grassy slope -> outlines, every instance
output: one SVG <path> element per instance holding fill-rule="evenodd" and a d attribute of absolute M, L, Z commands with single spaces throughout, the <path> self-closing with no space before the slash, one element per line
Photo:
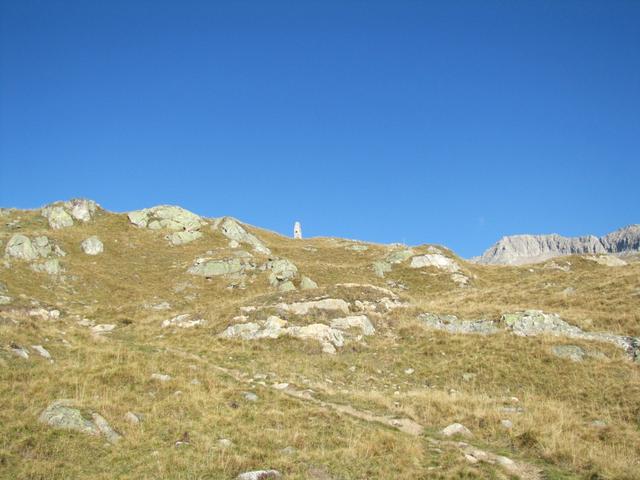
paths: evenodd
<path fill-rule="evenodd" d="M 10 212 L 0 229 L 2 248 L 13 231 L 3 224 L 20 217 L 20 233 L 48 235 L 68 253 L 61 261 L 66 271 L 63 281 L 33 272 L 23 263 L 13 260 L 11 268 L 0 268 L 0 281 L 6 284 L 15 302 L 4 310 L 28 307 L 32 300 L 61 309 L 63 318 L 54 322 L 24 318 L 18 326 L 0 321 L 0 478 L 231 478 L 248 468 L 278 468 L 289 478 L 307 478 L 308 466 L 321 466 L 337 478 L 507 478 L 501 469 L 487 465 L 469 465 L 456 449 L 434 449 L 429 443 L 379 425 L 361 421 L 294 400 L 262 386 L 240 383 L 215 367 L 231 367 L 248 375 L 269 374 L 268 382 L 284 382 L 315 389 L 318 397 L 378 412 L 412 417 L 432 433 L 457 420 L 475 432 L 475 443 L 497 452 L 539 463 L 550 478 L 640 478 L 640 371 L 611 346 L 572 342 L 608 355 L 606 359 L 574 363 L 552 356 L 550 346 L 569 342 L 544 338 L 524 339 L 502 334 L 490 337 L 455 336 L 424 330 L 414 318 L 418 311 L 453 313 L 466 317 L 497 318 L 502 312 L 533 307 L 560 313 L 567 320 L 588 329 L 640 335 L 640 264 L 611 269 L 579 258 L 558 259 L 572 263 L 570 273 L 542 266 L 492 267 L 463 263 L 465 271 L 474 277 L 471 288 L 459 289 L 446 274 L 397 266 L 384 280 L 374 276 L 369 265 L 389 252 L 385 246 L 373 245 L 364 253 L 346 249 L 348 242 L 335 239 L 290 240 L 266 231 L 254 230 L 278 256 L 287 257 L 324 289 L 342 281 L 384 285 L 391 278 L 410 287 L 400 294 L 414 306 L 373 320 L 379 332 L 364 345 L 350 345 L 335 356 L 321 354 L 318 344 L 288 339 L 248 342 L 220 340 L 214 336 L 227 326 L 240 306 L 313 296 L 325 292 L 274 294 L 262 273 L 244 290 L 228 290 L 223 279 L 208 280 L 185 274 L 193 259 L 211 250 L 216 257 L 228 254 L 225 237 L 207 230 L 204 238 L 180 247 L 169 246 L 162 233 L 130 227 L 125 215 L 102 214 L 89 224 L 53 231 L 36 212 Z M 41 410 L 56 398 L 75 398 L 87 408 L 99 411 L 125 438 L 119 445 L 107 446 L 103 440 L 46 428 L 36 421 Z M 164 318 L 195 311 L 209 320 L 206 328 L 175 332 L 159 327 Z M 53 365 L 33 355 L 28 362 L 13 356 L 6 347 L 13 341 L 21 345 L 43 344 L 55 358 Z M 98 340 L 75 322 L 82 317 L 119 326 L 111 336 Z M 82 254 L 79 242 L 95 233 L 105 242 L 105 254 L 93 257 Z M 122 419 L 129 410 L 145 414 L 145 421 L 137 428 Z M 169 373 L 174 379 L 163 385 L 149 379 L 152 372 Z M 502 413 L 514 395 L 524 413 Z M 157 312 L 144 305 L 168 300 L 173 309 Z M 192 446 L 176 448 L 173 443 L 188 430 Z M 237 446 L 226 451 L 217 447 L 218 438 L 231 438 Z M 241 394 L 251 388 L 261 397 L 257 403 L 246 402 Z M 499 421 L 507 417 L 514 421 L 513 431 L 502 430 Z M 607 428 L 593 428 L 592 420 L 606 420 Z M 289 445 L 297 450 L 292 456 L 280 451 Z M 568 287 L 576 289 L 572 296 L 561 293 Z M 467 382 L 462 378 L 465 372 L 476 376 Z"/>

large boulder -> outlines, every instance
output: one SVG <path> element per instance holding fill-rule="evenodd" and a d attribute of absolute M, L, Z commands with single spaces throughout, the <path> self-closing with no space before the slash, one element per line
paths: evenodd
<path fill-rule="evenodd" d="M 224 217 L 221 219 L 217 220 L 214 225 L 214 229 L 218 229 L 221 233 L 229 239 L 237 242 L 251 245 L 255 252 L 265 255 L 270 255 L 271 251 L 255 236 L 247 231 L 241 224 L 231 217 Z"/>
<path fill-rule="evenodd" d="M 166 229 L 173 231 L 193 231 L 198 230 L 206 223 L 203 218 L 187 210 L 177 206 L 163 205 L 126 213 L 130 222 L 139 227 L 155 230 Z"/>
<path fill-rule="evenodd" d="M 81 247 L 84 253 L 88 255 L 97 255 L 103 252 L 104 248 L 102 241 L 96 236 L 91 236 L 86 239 L 81 243 Z"/>
<path fill-rule="evenodd" d="M 47 218 L 50 228 L 58 229 L 72 226 L 74 223 L 74 219 L 84 222 L 91 220 L 95 213 L 100 208 L 97 203 L 91 200 L 83 199 L 74 199 L 64 202 L 56 202 L 46 206 L 41 209 L 41 216 Z"/>
<path fill-rule="evenodd" d="M 96 425 L 90 420 L 84 417 L 79 409 L 73 407 L 74 403 L 72 400 L 57 400 L 50 404 L 40 415 L 39 421 L 57 429 L 72 430 L 91 435 L 99 435 L 100 431 Z"/>
<path fill-rule="evenodd" d="M 99 414 L 95 412 L 91 414 L 91 420 L 85 417 L 81 411 L 75 407 L 75 402 L 71 400 L 66 399 L 54 401 L 44 410 L 39 417 L 40 422 L 57 429 L 76 431 L 82 433 L 95 436 L 102 434 L 110 443 L 116 443 L 122 436 L 113 430 L 107 421 Z"/>
<path fill-rule="evenodd" d="M 29 261 L 37 259 L 40 255 L 29 238 L 30 237 L 20 234 L 15 234 L 9 240 L 5 248 L 5 256 L 16 258 Z"/>
<path fill-rule="evenodd" d="M 30 261 L 40 258 L 47 258 L 53 254 L 60 256 L 66 255 L 59 247 L 55 245 L 45 236 L 39 236 L 31 239 L 25 235 L 19 234 L 14 234 L 8 242 L 5 248 L 5 256 Z"/>
<path fill-rule="evenodd" d="M 423 322 L 424 326 L 431 329 L 441 330 L 449 333 L 458 334 L 480 334 L 485 335 L 500 332 L 499 328 L 495 326 L 493 322 L 488 320 L 462 320 L 454 315 L 439 315 L 431 313 L 425 313 L 418 316 L 418 319 Z"/>
<path fill-rule="evenodd" d="M 264 265 L 265 269 L 269 271 L 269 282 L 272 287 L 280 287 L 288 283 L 292 286 L 294 285 L 290 282 L 297 277 L 298 271 L 297 267 L 290 261 L 286 259 L 271 259 Z"/>
<path fill-rule="evenodd" d="M 432 254 L 427 254 L 418 256 L 414 256 L 411 260 L 410 267 L 416 269 L 418 268 L 433 267 L 452 273 L 457 273 L 460 269 L 459 265 L 452 259 L 440 253 L 434 253 Z"/>

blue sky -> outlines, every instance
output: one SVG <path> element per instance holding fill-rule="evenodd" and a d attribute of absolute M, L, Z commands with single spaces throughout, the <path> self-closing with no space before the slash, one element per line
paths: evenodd
<path fill-rule="evenodd" d="M 640 2 L 633 0 L 437 1 L 144 1 L 0 0 L 0 205 L 26 208 L 78 196 L 93 198 L 110 210 L 125 211 L 163 203 L 178 204 L 206 216 L 232 215 L 253 224 L 291 235 L 294 220 L 301 220 L 305 236 L 337 236 L 384 242 L 441 243 L 466 256 L 477 255 L 503 235 L 521 233 L 601 234 L 640 220 Z"/>

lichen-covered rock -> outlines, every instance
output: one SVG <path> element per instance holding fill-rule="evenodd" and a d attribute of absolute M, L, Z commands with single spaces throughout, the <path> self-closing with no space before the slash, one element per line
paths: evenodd
<path fill-rule="evenodd" d="M 269 271 L 269 282 L 272 287 L 278 288 L 283 284 L 289 282 L 292 288 L 294 286 L 291 282 L 298 274 L 298 269 L 292 262 L 286 259 L 269 259 L 264 266 L 265 269 Z M 290 289 L 288 290 L 295 289 L 295 287 Z"/>
<path fill-rule="evenodd" d="M 46 258 L 53 254 L 64 257 L 65 253 L 56 245 L 52 244 L 47 236 L 40 236 L 36 237 L 32 240 L 27 236 L 20 234 L 14 234 L 8 242 L 5 248 L 5 256 L 30 261 L 40 258 Z"/>
<path fill-rule="evenodd" d="M 442 430 L 441 433 L 445 436 L 449 437 L 450 436 L 458 435 L 466 437 L 471 437 L 472 435 L 471 431 L 463 425 L 459 423 L 453 423 Z"/>
<path fill-rule="evenodd" d="M 64 202 L 55 202 L 41 209 L 41 215 L 47 219 L 50 227 L 54 229 L 69 227 L 74 225 L 74 219 L 84 222 L 91 220 L 95 213 L 100 207 L 96 202 L 86 199 L 74 199 Z"/>
<path fill-rule="evenodd" d="M 300 283 L 300 286 L 301 290 L 307 290 L 314 289 L 318 288 L 318 284 L 307 276 L 302 276 Z"/>
<path fill-rule="evenodd" d="M 554 355 L 561 358 L 565 358 L 575 362 L 581 362 L 585 355 L 585 351 L 581 347 L 574 345 L 554 345 L 551 350 Z"/>
<path fill-rule="evenodd" d="M 585 256 L 584 258 L 604 266 L 613 267 L 619 267 L 628 265 L 627 262 L 613 255 L 595 255 L 593 256 Z"/>
<path fill-rule="evenodd" d="M 344 337 L 342 331 L 330 327 L 324 324 L 318 324 L 320 323 L 303 326 L 296 326 L 287 328 L 286 331 L 287 335 L 303 340 L 311 339 L 321 342 L 323 353 L 336 354 L 336 347 L 342 347 L 344 344 Z"/>
<path fill-rule="evenodd" d="M 271 251 L 255 236 L 248 232 L 246 230 L 241 224 L 231 217 L 225 217 L 217 221 L 213 228 L 217 228 L 225 236 L 230 240 L 251 245 L 256 252 L 265 255 L 270 255 Z"/>
<path fill-rule="evenodd" d="M 164 328 L 170 327 L 187 328 L 191 328 L 204 325 L 206 323 L 204 319 L 198 317 L 191 314 L 181 314 L 169 319 L 164 320 L 161 326 Z"/>
<path fill-rule="evenodd" d="M 283 281 L 285 282 L 280 282 L 277 287 L 278 291 L 283 292 L 295 291 L 296 289 L 295 285 L 290 281 Z"/>
<path fill-rule="evenodd" d="M 353 316 L 348 316 L 343 318 L 339 318 L 331 320 L 330 325 L 333 328 L 344 330 L 352 328 L 359 328 L 365 336 L 369 336 L 375 334 L 375 329 L 368 317 L 365 315 L 357 315 Z"/>
<path fill-rule="evenodd" d="M 38 251 L 34 247 L 31 241 L 27 236 L 20 234 L 15 234 L 9 240 L 5 248 L 5 256 L 11 257 L 29 261 L 37 259 L 39 255 Z"/>
<path fill-rule="evenodd" d="M 50 206 L 42 209 L 41 213 L 48 221 L 50 227 L 54 229 L 59 229 L 72 226 L 73 224 L 73 219 L 71 215 L 65 211 L 65 209 L 61 206 Z"/>
<path fill-rule="evenodd" d="M 493 321 L 483 320 L 460 320 L 456 315 L 439 315 L 431 313 L 425 313 L 418 316 L 418 319 L 422 321 L 426 327 L 445 331 L 449 333 L 472 334 L 490 334 L 497 333 L 500 329 L 494 325 Z"/>
<path fill-rule="evenodd" d="M 235 480 L 266 480 L 279 479 L 283 476 L 276 470 L 256 470 L 242 473 L 237 476 Z"/>
<path fill-rule="evenodd" d="M 330 298 L 326 299 L 316 300 L 304 302 L 298 302 L 290 304 L 281 303 L 275 306 L 281 310 L 299 315 L 305 315 L 315 309 L 341 312 L 345 314 L 349 314 L 349 304 L 345 301 L 341 299 L 333 299 Z"/>
<path fill-rule="evenodd" d="M 198 231 L 181 231 L 172 233 L 166 236 L 166 239 L 170 241 L 170 243 L 177 246 L 189 243 L 202 237 L 202 232 Z"/>
<path fill-rule="evenodd" d="M 186 271 L 191 274 L 206 277 L 213 277 L 218 276 L 243 274 L 244 272 L 254 270 L 256 266 L 249 260 L 244 258 L 232 257 L 233 258 L 221 259 L 197 259 L 195 263 Z"/>
<path fill-rule="evenodd" d="M 383 260 L 375 261 L 372 266 L 375 274 L 379 277 L 383 278 L 385 274 L 392 270 L 392 266 L 398 264 L 402 263 L 413 256 L 416 253 L 411 249 L 405 249 L 395 250 L 386 255 Z"/>
<path fill-rule="evenodd" d="M 49 259 L 41 263 L 36 263 L 31 265 L 31 269 L 36 272 L 42 273 L 46 273 L 50 275 L 56 275 L 60 274 L 63 270 L 58 259 Z"/>
<path fill-rule="evenodd" d="M 165 205 L 161 205 L 145 209 L 129 212 L 127 214 L 130 222 L 139 227 L 144 228 L 148 228 L 153 230 L 166 229 L 174 231 L 192 231 L 200 229 L 206 223 L 203 218 L 187 210 L 177 206 Z"/>
<path fill-rule="evenodd" d="M 411 260 L 410 267 L 416 269 L 418 268 L 433 267 L 452 273 L 457 273 L 460 269 L 459 265 L 455 261 L 448 257 L 438 253 L 433 254 L 427 254 L 418 256 L 414 256 Z"/>
<path fill-rule="evenodd" d="M 94 235 L 86 239 L 81 243 L 81 247 L 84 253 L 88 255 L 97 255 L 103 252 L 104 248 L 102 241 L 98 237 Z"/>
<path fill-rule="evenodd" d="M 96 436 L 100 434 L 100 430 L 92 421 L 85 418 L 79 409 L 73 407 L 74 401 L 65 399 L 54 401 L 44 410 L 39 417 L 39 421 L 48 425 L 54 428 L 77 431 L 83 433 Z"/>

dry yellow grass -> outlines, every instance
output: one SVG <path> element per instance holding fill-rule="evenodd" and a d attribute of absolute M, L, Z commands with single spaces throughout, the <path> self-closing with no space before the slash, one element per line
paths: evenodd
<path fill-rule="evenodd" d="M 547 478 L 640 479 L 640 368 L 613 346 L 541 337 L 525 339 L 503 334 L 488 336 L 460 336 L 426 330 L 415 318 L 419 311 L 456 314 L 466 318 L 498 318 L 502 312 L 531 308 L 557 312 L 567 320 L 586 329 L 640 335 L 640 264 L 610 269 L 576 257 L 558 260 L 572 263 L 569 273 L 540 265 L 520 267 L 484 267 L 460 261 L 465 272 L 473 277 L 470 288 L 458 288 L 446 273 L 396 266 L 383 280 L 375 276 L 370 265 L 390 252 L 387 246 L 371 245 L 362 253 L 345 248 L 350 242 L 325 238 L 296 241 L 255 229 L 276 255 L 288 258 L 322 287 L 316 291 L 275 294 L 262 273 L 244 289 L 227 289 L 228 280 L 199 278 L 185 273 L 193 260 L 211 250 L 214 257 L 228 254 L 226 238 L 206 228 L 204 237 L 184 246 L 170 247 L 162 232 L 133 228 L 124 215 L 100 214 L 90 223 L 53 231 L 36 212 L 10 212 L 3 223 L 20 218 L 20 230 L 0 229 L 3 248 L 11 234 L 46 235 L 65 249 L 63 280 L 31 271 L 23 261 L 0 268 L 0 281 L 7 286 L 14 303 L 2 308 L 3 318 L 15 317 L 19 323 L 0 320 L 0 478 L 233 478 L 245 469 L 276 468 L 292 479 L 310 478 L 309 467 L 318 466 L 336 478 L 510 478 L 497 465 L 469 464 L 457 448 L 436 448 L 426 439 L 451 422 L 461 422 L 474 432 L 473 443 L 487 450 L 538 465 Z M 372 318 L 378 332 L 363 344 L 349 344 L 334 356 L 322 354 L 318 343 L 283 338 L 256 342 L 222 340 L 217 337 L 244 305 L 263 305 L 325 295 L 355 300 L 372 294 L 366 289 L 335 289 L 336 283 L 355 282 L 387 287 L 387 279 L 405 284 L 409 289 L 397 291 L 411 307 Z M 103 439 L 54 430 L 39 424 L 36 418 L 51 401 L 61 398 L 74 398 L 88 410 L 98 411 L 124 436 L 120 444 L 108 446 Z M 426 428 L 425 436 L 416 438 L 373 422 L 362 421 L 282 394 L 268 386 L 277 381 L 315 390 L 317 398 L 381 414 L 412 418 Z M 181 331 L 160 328 L 161 321 L 181 313 L 198 313 L 209 322 L 205 327 Z M 570 343 L 605 355 L 576 363 L 551 355 L 551 345 Z M 15 357 L 8 346 L 44 344 L 55 360 L 53 364 L 33 355 L 26 361 Z M 63 312 L 57 322 L 19 316 L 32 301 Z M 96 338 L 76 322 L 82 318 L 118 325 L 112 335 Z M 83 255 L 79 242 L 94 233 L 104 241 L 105 253 L 94 257 Z M 267 386 L 239 381 L 218 368 L 231 368 L 251 378 L 265 373 Z M 146 416 L 139 426 L 131 426 L 123 418 L 128 410 Z M 165 384 L 149 379 L 155 371 L 174 377 Z M 246 402 L 241 393 L 251 390 L 258 394 L 259 402 Z M 172 309 L 158 312 L 148 306 L 166 300 Z M 174 443 L 189 431 L 190 446 L 176 447 Z M 234 448 L 220 449 L 219 438 L 232 439 Z M 513 430 L 501 428 L 503 418 L 513 420 Z M 594 427 L 593 420 L 605 421 L 607 427 Z M 324 318 L 317 311 L 307 322 Z"/>

